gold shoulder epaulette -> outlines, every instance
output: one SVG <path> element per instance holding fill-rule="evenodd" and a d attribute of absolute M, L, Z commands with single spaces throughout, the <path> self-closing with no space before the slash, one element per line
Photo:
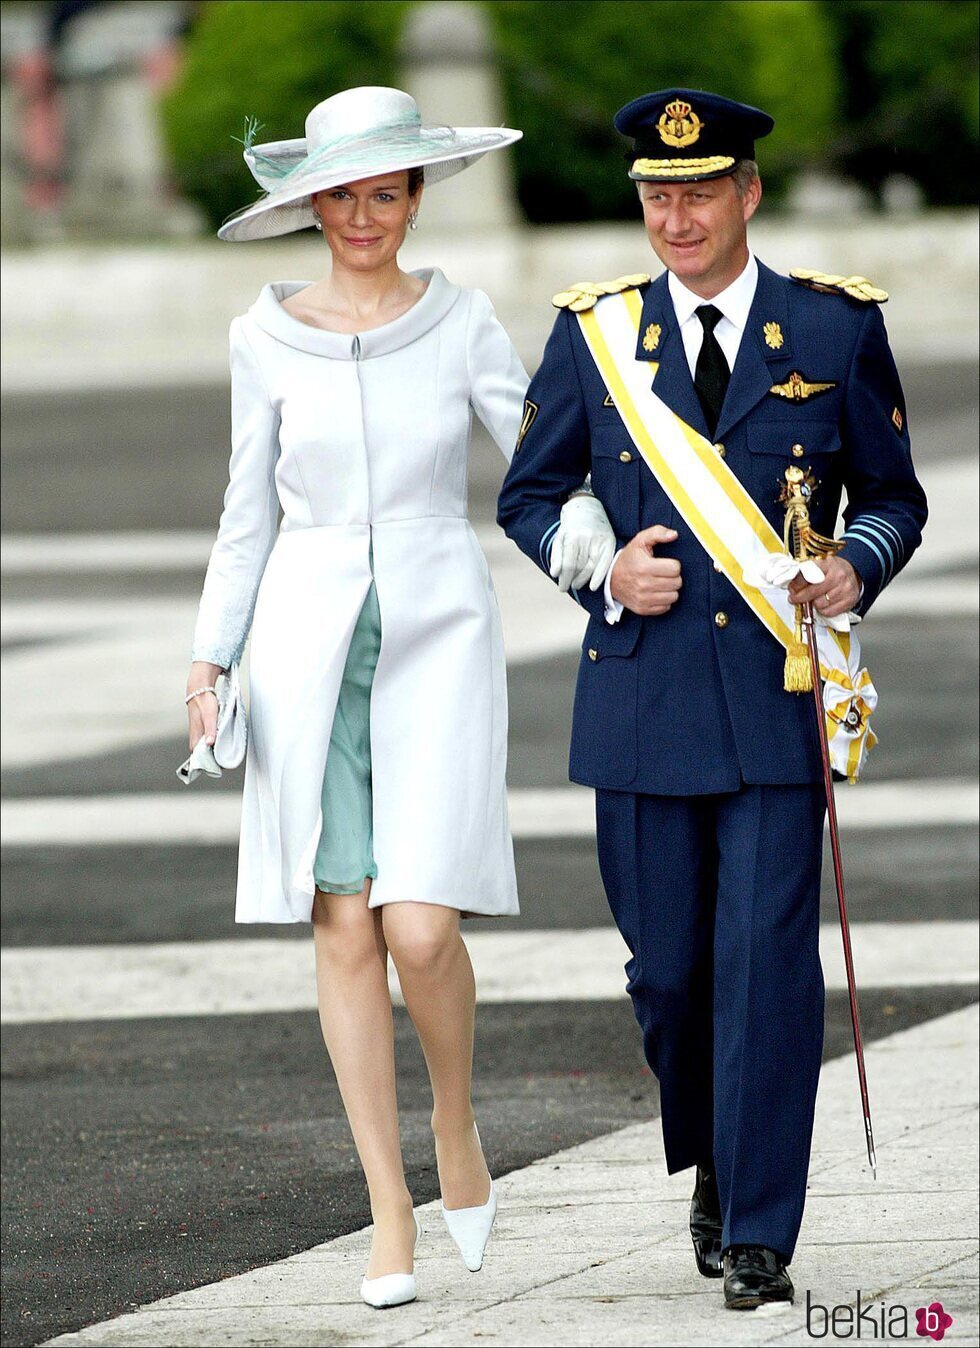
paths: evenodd
<path fill-rule="evenodd" d="M 569 309 L 575 312 L 582 312 L 593 308 L 599 298 L 637 287 L 647 283 L 652 278 L 647 274 L 631 274 L 619 277 L 614 280 L 601 282 L 583 282 L 577 283 L 553 296 L 552 302 L 555 307 Z"/>
<path fill-rule="evenodd" d="M 804 269 L 792 269 L 790 273 L 791 278 L 813 289 L 827 293 L 842 293 L 862 302 L 885 303 L 888 299 L 888 292 L 875 286 L 866 278 L 858 275 L 846 276 L 835 275 Z"/>

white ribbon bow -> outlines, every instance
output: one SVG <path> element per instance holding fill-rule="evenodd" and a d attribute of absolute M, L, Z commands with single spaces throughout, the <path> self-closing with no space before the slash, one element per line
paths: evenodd
<path fill-rule="evenodd" d="M 787 589 L 792 581 L 799 575 L 810 584 L 818 584 L 827 579 L 821 567 L 813 560 L 798 561 L 787 554 L 774 552 L 767 555 L 759 571 L 747 570 L 742 573 L 745 583 L 759 589 L 770 588 Z M 817 623 L 839 632 L 849 632 L 852 627 L 861 621 L 861 616 L 853 612 L 832 617 L 826 617 L 813 608 L 813 616 Z"/>
<path fill-rule="evenodd" d="M 861 621 L 860 615 L 852 612 L 828 618 L 813 609 L 813 615 L 817 624 L 843 634 L 850 634 L 846 659 L 834 648 L 835 656 L 823 650 L 820 657 L 829 670 L 822 692 L 829 751 L 833 768 L 853 782 L 857 780 L 868 752 L 877 741 L 869 722 L 879 697 L 867 669 L 861 665 L 860 642 L 850 629 Z M 769 553 L 757 571 L 748 569 L 743 572 L 744 582 L 756 588 L 786 589 L 798 575 L 810 583 L 819 583 L 825 579 L 824 572 L 814 560 L 798 561 L 784 553 Z"/>

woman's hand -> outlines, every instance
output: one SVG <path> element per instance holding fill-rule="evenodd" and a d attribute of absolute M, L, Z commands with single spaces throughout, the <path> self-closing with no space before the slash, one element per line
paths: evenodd
<path fill-rule="evenodd" d="M 211 691 L 191 698 L 187 705 L 189 729 L 189 747 L 192 751 L 203 736 L 208 745 L 213 745 L 215 740 L 218 705 L 216 695 Z M 209 688 L 215 684 L 218 676 L 224 672 L 221 666 L 196 660 L 191 666 L 185 693 L 190 694 L 200 689 Z"/>
<path fill-rule="evenodd" d="M 550 556 L 550 574 L 557 580 L 559 590 L 579 589 L 588 581 L 591 590 L 596 591 L 602 584 L 616 551 L 617 540 L 601 502 L 594 495 L 582 493 L 571 497 L 562 508 L 560 526 L 551 545 Z"/>

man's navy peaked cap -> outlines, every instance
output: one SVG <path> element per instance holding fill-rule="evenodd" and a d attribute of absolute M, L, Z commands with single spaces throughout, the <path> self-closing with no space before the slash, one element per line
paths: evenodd
<path fill-rule="evenodd" d="M 638 181 L 667 182 L 702 181 L 731 174 L 740 159 L 755 159 L 754 142 L 770 133 L 774 125 L 773 119 L 761 110 L 709 92 L 674 87 L 641 96 L 620 109 L 613 120 L 617 130 L 634 139 L 629 176 Z"/>

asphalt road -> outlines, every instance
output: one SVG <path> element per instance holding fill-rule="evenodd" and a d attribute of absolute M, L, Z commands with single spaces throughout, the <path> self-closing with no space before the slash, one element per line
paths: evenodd
<path fill-rule="evenodd" d="M 366 1223 L 366 1197 L 313 1014 L 276 1014 L 6 1026 L 3 1038 L 4 1268 L 2 1342 L 28 1345 L 159 1296 L 284 1256 Z M 227 429 L 225 389 L 137 392 L 3 401 L 3 528 L 9 534 L 214 528 L 225 480 Z M 657 1086 L 644 1065 L 628 1003 L 569 1000 L 480 1007 L 475 1086 L 483 1138 L 498 1173 L 658 1112 Z M 3 944 L 20 948 L 239 938 L 232 919 L 234 848 L 142 845 L 4 848 Z M 970 777 L 976 763 L 976 619 L 959 613 L 883 617 L 864 638 L 882 695 L 875 779 L 898 781 Z M 852 918 L 905 924 L 975 916 L 975 829 L 964 824 L 863 831 L 846 856 Z M 563 786 L 575 656 L 517 664 L 510 672 L 512 786 Z M 591 928 L 609 923 L 590 841 L 579 838 L 522 839 L 516 846 L 523 912 L 516 928 Z M 105 754 L 5 769 L 0 787 L 5 798 L 184 790 L 172 775 L 183 748 L 176 737 Z M 976 381 L 972 367 L 920 367 L 906 371 L 911 426 L 921 464 L 975 453 Z M 163 574 L 28 574 L 4 578 L 7 602 L 194 595 L 202 577 L 194 568 Z M 406 1158 L 414 1195 L 423 1202 L 437 1193 L 427 1117 L 430 1103 L 421 1055 L 403 1011 L 396 1018 Z M 976 987 L 878 988 L 863 998 L 866 1033 L 873 1038 L 976 1000 Z M 470 481 L 473 519 L 489 522 L 503 462 L 482 436 L 477 438 Z M 828 998 L 826 1053 L 850 1051 L 846 1002 L 837 992 Z M 961 578 L 975 565 L 970 558 L 951 561 L 942 575 Z M 296 929 L 262 928 L 261 934 L 297 940 Z M 9 643 L 44 650 L 43 636 Z M 52 656 L 51 681 L 65 675 Z M 232 776 L 213 789 L 235 790 Z"/>

